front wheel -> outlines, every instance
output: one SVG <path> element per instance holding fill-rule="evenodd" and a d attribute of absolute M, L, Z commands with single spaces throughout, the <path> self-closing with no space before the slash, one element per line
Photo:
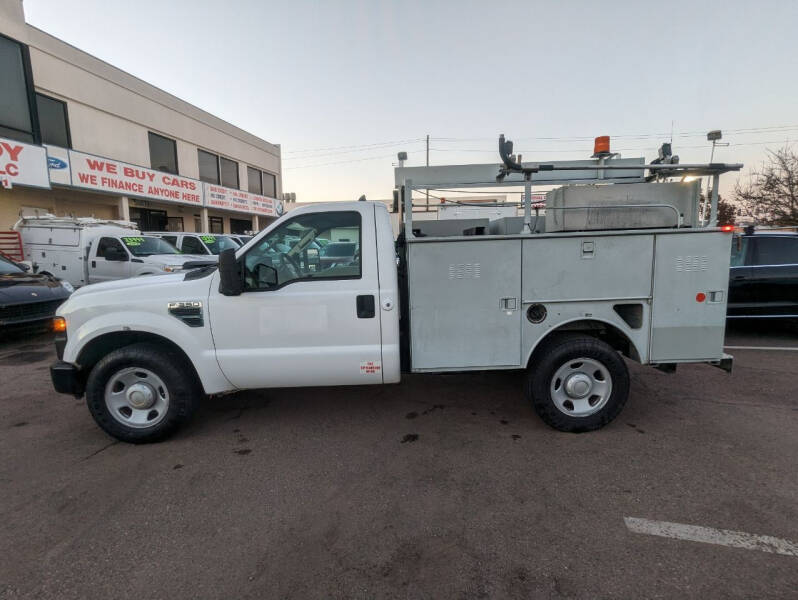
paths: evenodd
<path fill-rule="evenodd" d="M 525 393 L 537 413 L 548 425 L 560 431 L 581 432 L 599 429 L 614 419 L 621 411 L 627 401 L 629 390 L 629 374 L 622 356 L 606 343 L 593 337 L 581 336 L 557 338 L 549 342 L 537 354 L 538 358 L 528 371 Z"/>
<path fill-rule="evenodd" d="M 159 441 L 169 436 L 192 416 L 201 395 L 201 390 L 187 364 L 175 353 L 155 344 L 139 343 L 117 349 L 106 356 L 94 366 L 87 380 L 86 395 L 88 408 L 98 425 L 108 434 L 122 441 L 133 443 L 143 443 Z"/>

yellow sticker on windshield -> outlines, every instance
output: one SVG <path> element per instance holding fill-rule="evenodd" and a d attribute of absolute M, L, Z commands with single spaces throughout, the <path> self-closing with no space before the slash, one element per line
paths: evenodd
<path fill-rule="evenodd" d="M 145 238 L 141 237 L 123 237 L 122 239 L 124 243 L 128 246 L 136 246 L 140 245 L 144 242 Z"/>
<path fill-rule="evenodd" d="M 200 236 L 200 239 L 204 242 L 208 244 L 211 244 L 216 242 L 216 240 L 215 236 Z"/>

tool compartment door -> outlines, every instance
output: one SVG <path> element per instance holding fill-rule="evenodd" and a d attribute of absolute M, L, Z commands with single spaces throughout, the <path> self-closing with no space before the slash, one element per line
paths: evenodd
<path fill-rule="evenodd" d="M 485 240 L 409 242 L 408 267 L 412 370 L 448 370 L 520 366 L 520 342 L 521 240 Z"/>
<path fill-rule="evenodd" d="M 652 362 L 717 360 L 722 358 L 726 317 L 731 235 L 721 232 L 661 234 L 656 237 L 654 285 L 650 357 Z"/>

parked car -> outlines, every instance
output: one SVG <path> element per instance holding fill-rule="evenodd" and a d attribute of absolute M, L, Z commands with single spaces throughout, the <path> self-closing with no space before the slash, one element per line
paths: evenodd
<path fill-rule="evenodd" d="M 20 265 L 0 255 L 0 332 L 12 327 L 49 324 L 55 314 L 56 309 L 66 300 L 74 289 L 67 281 L 60 281 L 49 275 L 29 273 Z"/>
<path fill-rule="evenodd" d="M 233 234 L 229 236 L 229 237 L 239 242 L 240 245 L 242 246 L 249 242 L 254 236 L 250 235 L 237 234 Z"/>
<path fill-rule="evenodd" d="M 346 264 L 355 261 L 358 253 L 358 245 L 353 242 L 331 242 L 321 248 L 320 254 L 322 267 L 328 267 L 337 264 Z"/>
<path fill-rule="evenodd" d="M 231 236 L 219 234 L 193 233 L 151 232 L 147 232 L 146 235 L 156 236 L 170 243 L 182 253 L 203 256 L 218 256 L 221 251 L 229 248 L 235 250 L 242 245 Z"/>
<path fill-rule="evenodd" d="M 747 228 L 744 232 L 734 235 L 732 242 L 729 289 L 728 318 L 798 318 L 798 233 L 784 230 Z"/>

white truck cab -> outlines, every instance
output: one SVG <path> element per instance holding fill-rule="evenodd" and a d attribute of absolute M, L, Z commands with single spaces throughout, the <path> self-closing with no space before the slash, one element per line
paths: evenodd
<path fill-rule="evenodd" d="M 142 235 L 133 222 L 104 220 L 88 218 L 56 217 L 52 215 L 21 218 L 14 227 L 20 234 L 26 256 L 30 258 L 34 272 L 45 273 L 66 281 L 76 287 L 94 283 L 145 275 L 161 274 L 178 271 L 189 261 L 207 260 L 207 257 L 181 254 L 171 245 L 156 237 Z"/>
<path fill-rule="evenodd" d="M 99 284 L 78 290 L 58 309 L 57 361 L 50 370 L 56 391 L 85 397 L 92 416 L 107 433 L 126 442 L 163 440 L 189 418 L 202 396 L 269 387 L 387 384 L 399 382 L 401 372 L 436 373 L 475 370 L 525 370 L 524 394 L 543 421 L 558 430 L 578 432 L 599 429 L 617 417 L 628 399 L 630 382 L 625 359 L 673 372 L 680 363 L 707 363 L 730 371 L 732 358 L 722 352 L 731 236 L 725 229 L 683 225 L 693 212 L 697 186 L 685 183 L 673 188 L 643 180 L 643 168 L 623 167 L 631 181 L 643 185 L 633 196 L 652 200 L 653 217 L 637 210 L 644 200 L 632 200 L 626 217 L 617 216 L 617 204 L 604 202 L 598 210 L 579 204 L 567 223 L 546 218 L 547 232 L 529 226 L 529 207 L 522 223 L 502 223 L 502 233 L 491 234 L 488 220 L 413 222 L 409 204 L 413 186 L 448 187 L 458 180 L 438 166 L 411 171 L 397 169 L 398 196 L 405 201 L 405 223 L 397 241 L 384 203 L 340 202 L 305 206 L 285 214 L 243 247 L 222 252 L 218 264 L 171 275 Z M 573 174 L 576 160 L 563 164 L 565 183 L 595 176 L 595 161 L 584 161 L 584 172 Z M 323 256 L 321 249 L 332 243 L 355 244 L 351 252 Z M 555 193 L 549 212 L 568 209 Z M 686 201 L 678 206 L 661 201 L 668 193 Z M 629 203 L 629 189 L 619 184 L 617 197 Z M 614 166 L 609 159 L 600 166 L 609 172 Z M 478 176 L 496 178 L 487 167 Z M 557 162 L 544 170 L 558 170 Z"/>

